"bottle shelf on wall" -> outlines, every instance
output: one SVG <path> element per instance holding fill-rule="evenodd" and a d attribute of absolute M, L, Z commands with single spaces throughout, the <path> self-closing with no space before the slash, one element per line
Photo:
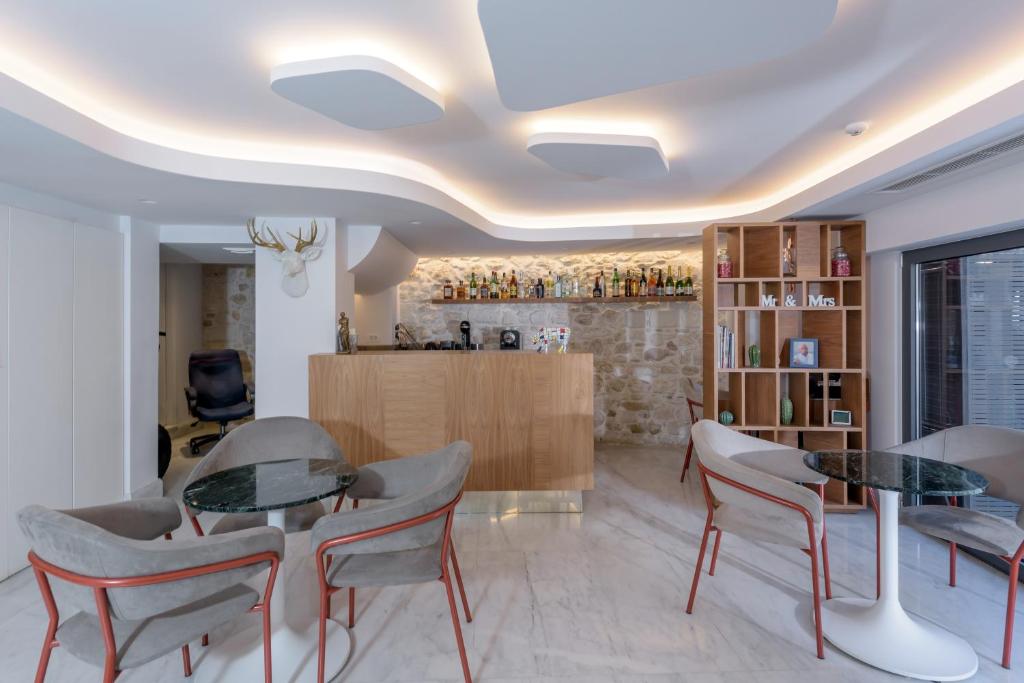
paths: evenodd
<path fill-rule="evenodd" d="M 684 303 L 697 301 L 697 296 L 688 295 L 684 296 L 609 297 L 576 297 L 562 298 L 492 299 L 431 299 L 430 304 L 451 305 L 494 305 L 505 304 L 520 305 L 537 304 L 541 305 L 550 304 L 625 304 Z"/>
<path fill-rule="evenodd" d="M 705 413 L 712 419 L 725 409 L 735 416 L 731 428 L 757 437 L 806 450 L 859 449 L 867 447 L 866 321 L 867 317 L 865 233 L 863 222 L 795 223 L 708 226 L 704 232 L 703 310 L 705 331 L 724 326 L 734 335 L 737 367 L 717 368 L 716 333 L 704 334 L 704 405 L 716 408 Z M 826 510 L 833 512 L 860 510 L 866 505 L 865 489 L 832 479 L 826 486 Z M 818 339 L 817 368 L 789 367 L 790 339 Z M 831 249 L 841 244 L 850 256 L 850 277 L 831 277 Z M 717 253 L 725 247 L 733 261 L 734 278 L 717 278 Z M 792 423 L 782 425 L 780 405 L 784 395 L 794 403 Z M 831 424 L 831 410 L 851 411 L 852 425 Z M 760 351 L 760 366 L 750 367 L 749 347 L 756 343 Z M 784 250 L 792 242 L 792 274 L 785 274 Z"/>

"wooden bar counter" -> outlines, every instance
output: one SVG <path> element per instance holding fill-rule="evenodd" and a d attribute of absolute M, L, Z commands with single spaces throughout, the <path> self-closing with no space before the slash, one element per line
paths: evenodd
<path fill-rule="evenodd" d="M 473 445 L 473 460 L 466 486 L 466 491 L 579 491 L 593 489 L 593 355 L 573 352 L 565 354 L 506 351 L 383 351 L 352 354 L 317 354 L 309 357 L 310 416 L 335 438 L 353 465 L 432 451 L 460 438 Z"/>

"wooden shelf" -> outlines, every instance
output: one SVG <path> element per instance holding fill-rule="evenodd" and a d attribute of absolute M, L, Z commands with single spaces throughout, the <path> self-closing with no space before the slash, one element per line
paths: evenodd
<path fill-rule="evenodd" d="M 760 438 L 807 450 L 867 448 L 867 343 L 868 299 L 864 223 L 856 221 L 808 222 L 711 225 L 703 231 L 704 404 L 710 418 L 727 409 L 736 417 L 730 429 L 758 433 Z M 867 502 L 864 488 L 831 479 L 826 486 L 826 511 L 849 512 L 862 509 Z M 791 338 L 818 338 L 818 368 L 787 368 Z M 717 326 L 724 323 L 735 336 L 737 368 L 719 368 L 716 350 Z M 830 277 L 832 248 L 840 243 L 850 255 L 851 277 Z M 727 247 L 736 277 L 717 278 L 717 251 Z M 780 425 L 779 408 L 782 396 L 788 395 L 794 405 L 794 424 Z M 829 425 L 829 410 L 851 410 L 853 426 Z M 792 239 L 795 254 L 794 275 L 783 276 L 784 248 Z M 760 367 L 746 367 L 748 347 L 757 343 L 761 352 Z M 829 398 L 828 376 L 839 375 L 840 397 Z M 835 306 L 809 305 L 813 298 L 833 299 Z M 821 385 L 825 398 L 812 398 Z M 794 306 L 784 306 L 786 297 L 793 297 Z M 760 305 L 774 296 L 775 306 Z"/>
<path fill-rule="evenodd" d="M 536 299 L 538 298 L 494 299 L 432 299 L 429 303 L 440 305 L 463 305 L 534 304 L 587 304 L 674 303 L 686 303 L 698 301 L 696 296 L 684 296 L 608 297 L 594 298 L 590 297 L 550 298 Z"/>

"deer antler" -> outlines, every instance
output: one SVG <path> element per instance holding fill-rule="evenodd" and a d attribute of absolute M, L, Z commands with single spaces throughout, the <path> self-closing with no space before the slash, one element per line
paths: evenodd
<path fill-rule="evenodd" d="M 314 218 L 311 224 L 311 234 L 309 239 L 307 240 L 302 237 L 302 230 L 300 227 L 298 236 L 288 232 L 288 235 L 296 240 L 294 250 L 297 254 L 307 247 L 315 244 L 317 237 L 317 224 Z"/>
<path fill-rule="evenodd" d="M 268 248 L 280 252 L 285 252 L 287 248 L 266 224 L 265 221 L 259 233 L 255 229 L 255 218 L 247 220 L 247 229 L 250 239 L 255 246 Z M 269 241 L 261 235 L 265 232 L 270 235 L 273 241 Z"/>

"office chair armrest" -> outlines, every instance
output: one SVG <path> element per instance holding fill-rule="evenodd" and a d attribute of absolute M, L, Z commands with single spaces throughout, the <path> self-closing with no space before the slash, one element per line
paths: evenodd
<path fill-rule="evenodd" d="M 254 382 L 245 382 L 245 386 L 248 394 L 248 401 L 255 401 L 255 386 Z"/>

